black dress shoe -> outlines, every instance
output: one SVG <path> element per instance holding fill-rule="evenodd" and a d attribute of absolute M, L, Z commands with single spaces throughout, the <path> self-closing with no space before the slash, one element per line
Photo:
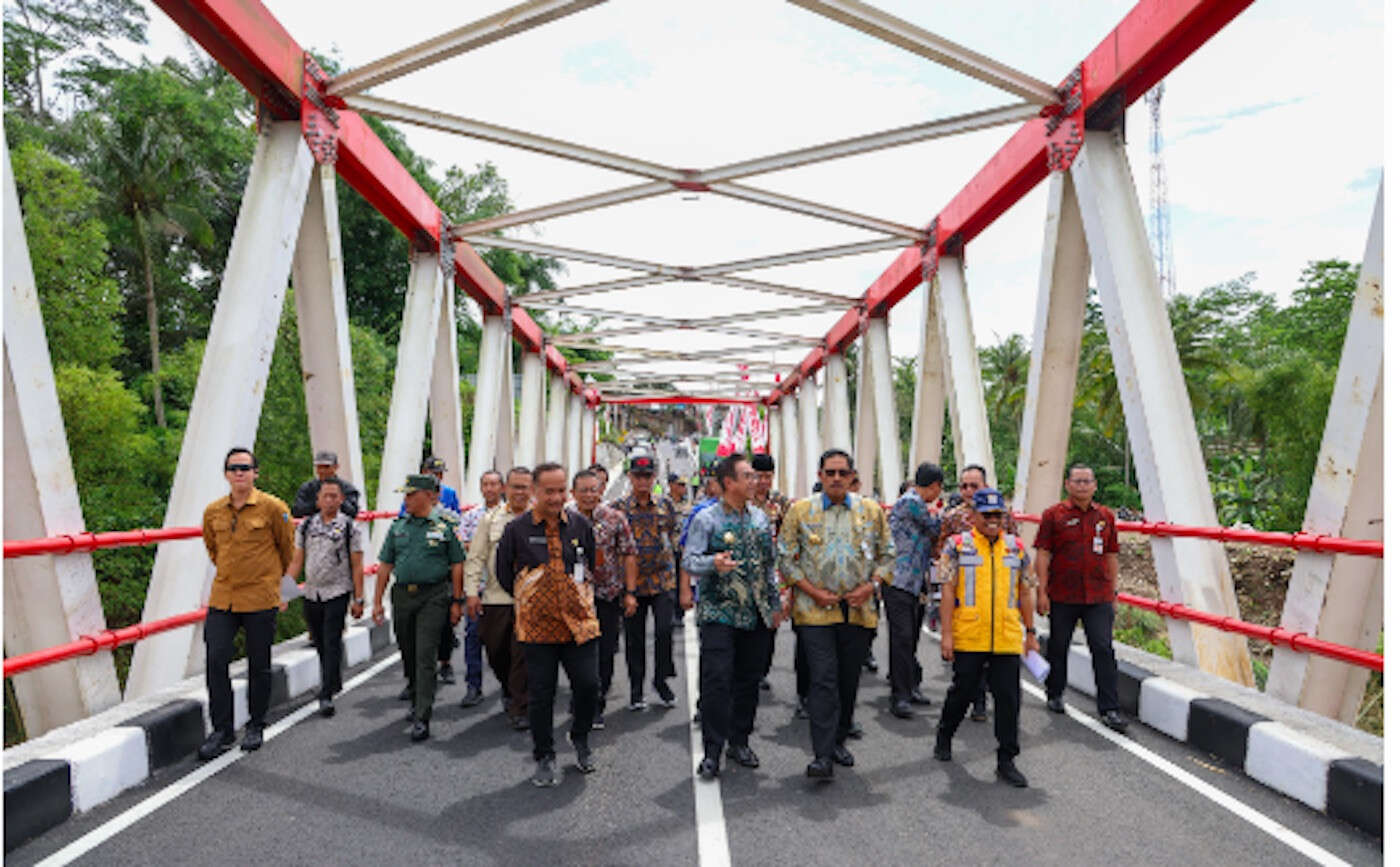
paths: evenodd
<path fill-rule="evenodd" d="M 597 770 L 597 766 L 593 759 L 593 754 L 586 742 L 575 745 L 576 753 L 576 766 L 579 771 L 584 774 L 590 774 Z"/>
<path fill-rule="evenodd" d="M 411 708 L 407 713 L 404 719 L 405 723 L 406 722 L 412 723 L 416 721 L 416 716 L 414 711 Z"/>
<path fill-rule="evenodd" d="M 893 715 L 902 719 L 912 718 L 914 714 L 910 702 L 901 700 L 891 702 L 890 710 Z"/>
<path fill-rule="evenodd" d="M 429 725 L 426 721 L 414 721 L 410 735 L 412 741 L 419 742 L 428 739 L 430 734 Z"/>
<path fill-rule="evenodd" d="M 242 742 L 240 746 L 243 751 L 248 752 L 255 751 L 263 745 L 264 738 L 262 726 L 249 724 L 245 730 L 245 734 Z"/>
<path fill-rule="evenodd" d="M 459 704 L 460 707 L 465 708 L 472 707 L 480 703 L 483 699 L 482 693 L 479 687 L 469 685 L 464 695 Z"/>
<path fill-rule="evenodd" d="M 398 700 L 403 701 L 409 701 L 413 699 L 413 687 L 410 685 L 404 687 L 397 696 Z"/>
<path fill-rule="evenodd" d="M 854 757 L 844 745 L 838 743 L 833 750 L 832 758 L 834 762 L 845 767 L 853 767 L 855 763 Z"/>
<path fill-rule="evenodd" d="M 200 760 L 207 761 L 216 757 L 232 747 L 235 742 L 235 737 L 233 731 L 223 731 L 215 730 L 205 739 L 198 749 L 198 756 Z"/>
<path fill-rule="evenodd" d="M 809 714 L 806 699 L 799 699 L 798 705 L 795 709 L 794 714 L 794 719 L 805 720 L 809 718 Z"/>
<path fill-rule="evenodd" d="M 709 781 L 713 780 L 720 774 L 719 763 L 718 759 L 707 756 L 701 760 L 697 768 L 697 774 L 702 780 Z"/>
<path fill-rule="evenodd" d="M 771 691 L 771 684 L 766 676 L 760 679 L 759 685 L 759 689 L 763 691 Z"/>
<path fill-rule="evenodd" d="M 1047 698 L 1046 704 L 1047 710 L 1054 713 L 1061 714 L 1065 714 L 1065 705 L 1062 696 L 1051 696 Z"/>
<path fill-rule="evenodd" d="M 326 717 L 332 717 L 335 713 L 335 708 L 331 699 L 320 699 L 318 703 L 318 711 L 321 716 Z"/>
<path fill-rule="evenodd" d="M 868 653 L 867 657 L 864 663 L 866 670 L 872 673 L 877 673 L 879 668 L 878 663 L 872 651 Z"/>
<path fill-rule="evenodd" d="M 1026 777 L 1015 767 L 1014 763 L 1008 760 L 998 762 L 996 770 L 996 776 L 1014 787 L 1021 788 L 1027 787 L 1028 781 Z"/>
<path fill-rule="evenodd" d="M 834 778 L 834 766 L 831 758 L 816 758 L 806 766 L 806 777 L 820 780 L 829 781 Z"/>
<path fill-rule="evenodd" d="M 970 719 L 975 722 L 986 722 L 988 718 L 987 711 L 985 705 L 981 706 L 974 705 L 971 710 Z"/>
<path fill-rule="evenodd" d="M 1114 709 L 1100 714 L 1100 720 L 1104 725 L 1121 734 L 1126 732 L 1128 727 L 1128 723 L 1118 710 Z"/>
<path fill-rule="evenodd" d="M 522 715 L 522 716 L 513 717 L 511 721 L 512 728 L 517 731 L 524 731 L 529 729 L 530 725 L 527 717 Z"/>
<path fill-rule="evenodd" d="M 936 740 L 934 751 L 934 759 L 945 762 L 950 761 L 952 757 L 951 746 L 951 738 L 946 739 L 940 736 Z"/>
<path fill-rule="evenodd" d="M 862 726 L 858 721 L 853 721 L 847 734 L 847 738 L 859 740 L 863 738 L 864 731 Z"/>
<path fill-rule="evenodd" d="M 746 744 L 735 745 L 731 743 L 726 750 L 726 756 L 733 762 L 747 768 L 758 768 L 760 764 L 759 759 L 752 749 Z"/>
<path fill-rule="evenodd" d="M 915 687 L 911 692 L 911 703 L 915 705 L 922 705 L 926 706 L 932 704 L 931 700 L 923 694 L 921 690 Z"/>

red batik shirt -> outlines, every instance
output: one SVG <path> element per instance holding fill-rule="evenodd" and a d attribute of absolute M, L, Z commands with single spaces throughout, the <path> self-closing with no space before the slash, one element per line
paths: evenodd
<path fill-rule="evenodd" d="M 1107 569 L 1107 557 L 1119 551 L 1115 516 L 1107 507 L 1092 502 L 1083 510 L 1067 499 L 1043 511 L 1034 546 L 1051 554 L 1047 587 L 1048 596 L 1053 603 L 1094 604 L 1115 601 L 1116 589 Z"/>

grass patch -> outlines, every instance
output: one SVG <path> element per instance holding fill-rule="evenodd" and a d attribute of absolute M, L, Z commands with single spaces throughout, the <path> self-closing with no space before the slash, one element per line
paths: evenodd
<path fill-rule="evenodd" d="M 1115 640 L 1167 659 L 1172 657 L 1167 635 L 1164 619 L 1156 613 L 1125 605 L 1119 605 L 1116 615 L 1113 634 Z"/>

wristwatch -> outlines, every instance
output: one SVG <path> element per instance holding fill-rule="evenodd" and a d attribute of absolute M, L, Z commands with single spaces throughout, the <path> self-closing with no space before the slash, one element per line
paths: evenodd
<path fill-rule="evenodd" d="M 459 597 L 452 597 L 450 603 L 460 605 L 465 605 L 467 598 L 468 597 L 464 596 Z"/>
<path fill-rule="evenodd" d="M 352 598 L 352 603 L 356 605 L 363 605 L 365 602 L 364 597 Z"/>

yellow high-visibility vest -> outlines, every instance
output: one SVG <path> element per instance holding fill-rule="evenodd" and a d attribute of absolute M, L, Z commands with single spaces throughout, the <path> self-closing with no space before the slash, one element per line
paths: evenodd
<path fill-rule="evenodd" d="M 980 533 L 970 530 L 950 538 L 946 555 L 957 557 L 957 579 L 955 589 L 955 607 L 952 620 L 953 643 L 955 651 L 975 651 L 1018 655 L 1022 654 L 1025 631 L 1019 607 L 1023 579 L 1031 565 L 1023 541 L 1013 535 L 1003 532 L 992 546 Z"/>

